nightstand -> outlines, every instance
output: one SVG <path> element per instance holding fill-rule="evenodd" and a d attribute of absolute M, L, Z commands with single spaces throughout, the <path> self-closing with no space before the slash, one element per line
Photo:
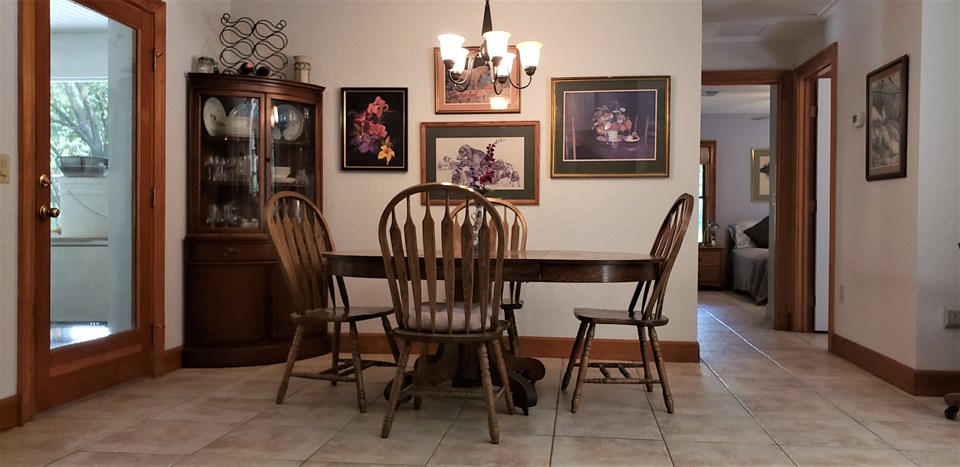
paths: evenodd
<path fill-rule="evenodd" d="M 724 247 L 716 246 L 705 246 L 701 245 L 699 248 L 698 271 L 698 285 L 711 287 L 722 288 L 724 284 L 724 269 L 726 250 Z"/>

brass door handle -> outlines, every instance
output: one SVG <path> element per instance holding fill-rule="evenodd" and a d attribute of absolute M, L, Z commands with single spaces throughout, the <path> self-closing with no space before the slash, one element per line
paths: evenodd
<path fill-rule="evenodd" d="M 52 208 L 45 205 L 40 205 L 39 212 L 40 216 L 50 219 L 51 218 L 57 218 L 60 214 L 60 210 L 57 208 Z"/>
<path fill-rule="evenodd" d="M 42 174 L 39 178 L 39 185 L 44 188 L 49 188 L 52 184 L 51 178 L 46 174 Z"/>

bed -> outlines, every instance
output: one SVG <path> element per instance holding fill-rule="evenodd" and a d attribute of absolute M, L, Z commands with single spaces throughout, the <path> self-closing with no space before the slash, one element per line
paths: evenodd
<path fill-rule="evenodd" d="M 730 243 L 733 247 L 729 255 L 731 266 L 731 285 L 733 290 L 745 292 L 751 296 L 757 305 L 765 305 L 768 298 L 768 276 L 767 265 L 769 253 L 769 248 L 759 246 L 742 232 L 758 222 L 745 222 L 730 226 Z"/>

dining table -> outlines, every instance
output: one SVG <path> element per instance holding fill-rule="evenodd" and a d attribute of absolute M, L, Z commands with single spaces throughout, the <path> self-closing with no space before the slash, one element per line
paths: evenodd
<path fill-rule="evenodd" d="M 642 253 L 573 250 L 527 250 L 516 252 L 505 252 L 502 273 L 503 281 L 558 283 L 607 283 L 638 282 L 656 279 L 664 258 Z M 508 370 L 510 389 L 517 407 L 527 414 L 530 407 L 535 406 L 537 401 L 535 383 L 546 375 L 543 363 L 534 357 L 514 355 L 506 351 L 504 357 Z M 365 278 L 386 278 L 382 253 L 378 250 L 337 250 L 324 253 L 327 273 L 335 276 Z M 464 386 L 479 386 L 479 366 L 475 352 L 463 352 L 455 348 L 442 348 L 425 363 L 440 369 L 453 370 L 453 384 Z M 389 398 L 388 390 L 393 386 L 388 383 L 384 396 Z M 498 380 L 493 384 L 502 385 Z"/>

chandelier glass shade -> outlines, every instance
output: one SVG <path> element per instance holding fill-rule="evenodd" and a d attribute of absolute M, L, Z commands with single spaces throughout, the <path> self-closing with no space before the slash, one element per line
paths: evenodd
<path fill-rule="evenodd" d="M 492 30 L 489 0 L 486 0 L 482 32 L 483 42 L 478 50 L 470 51 L 463 47 L 464 37 L 454 34 L 442 34 L 438 36 L 441 57 L 448 75 L 454 85 L 454 89 L 458 92 L 466 91 L 470 84 L 477 81 L 471 74 L 484 72 L 483 67 L 487 67 L 493 82 L 493 90 L 498 96 L 507 85 L 521 90 L 532 84 L 532 78 L 539 64 L 542 42 L 526 41 L 517 44 L 516 48 L 520 56 L 520 65 L 528 78 L 527 83 L 523 85 L 521 77 L 516 83 L 511 76 L 516 55 L 509 52 L 508 40 L 511 36 L 510 32 Z"/>

